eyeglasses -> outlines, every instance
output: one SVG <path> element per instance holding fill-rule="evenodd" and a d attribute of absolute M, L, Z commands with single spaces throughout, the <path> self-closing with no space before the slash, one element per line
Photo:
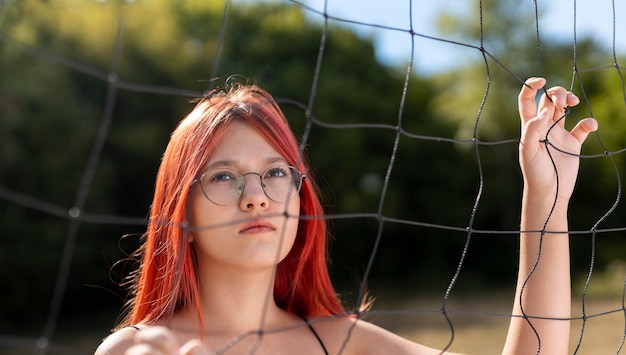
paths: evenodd
<path fill-rule="evenodd" d="M 272 166 L 261 173 L 251 172 L 241 174 L 233 169 L 225 168 L 213 169 L 204 173 L 197 179 L 192 182 L 192 184 L 199 183 L 206 198 L 217 205 L 224 206 L 233 204 L 239 199 L 243 192 L 245 187 L 244 177 L 248 175 L 255 175 L 259 176 L 262 188 L 266 196 L 270 199 L 276 202 L 284 202 L 293 198 L 299 193 L 303 181 L 306 176 L 293 166 Z"/>

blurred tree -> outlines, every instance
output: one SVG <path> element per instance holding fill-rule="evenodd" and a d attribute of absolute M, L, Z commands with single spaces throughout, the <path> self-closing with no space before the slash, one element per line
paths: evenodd
<path fill-rule="evenodd" d="M 91 214 L 142 217 L 147 215 L 155 173 L 170 131 L 193 106 L 181 92 L 200 94 L 208 88 L 214 66 L 222 81 L 234 73 L 259 83 L 280 98 L 296 131 L 303 135 L 307 122 L 304 108 L 308 103 L 323 27 L 306 19 L 299 7 L 265 4 L 230 8 L 223 44 L 218 42 L 224 3 L 200 1 L 102 2 L 27 1 L 8 4 L 2 14 L 1 70 L 3 79 L 0 84 L 2 150 L 0 168 L 3 187 L 63 208 L 72 207 L 103 113 L 108 89 L 113 88 L 116 97 L 112 120 L 96 169 L 84 211 Z M 306 144 L 313 165 L 326 180 L 323 184 L 329 213 L 377 212 L 381 188 L 395 136 L 395 129 L 381 131 L 369 128 L 329 129 L 326 124 L 377 123 L 393 126 L 398 121 L 404 76 L 376 61 L 372 42 L 333 24 L 328 29 L 326 47 L 312 116 L 324 124 L 313 126 Z M 20 205 L 7 203 L 2 206 L 3 219 L 12 221 L 1 226 L 7 248 L 0 253 L 1 267 L 15 266 L 16 274 L 2 273 L 2 282 L 11 285 L 9 307 L 0 308 L 2 333 L 24 327 L 36 334 L 45 318 L 54 283 L 68 224 L 62 216 L 49 216 Z M 120 307 L 123 293 L 114 285 L 122 278 L 123 266 L 107 269 L 135 248 L 142 226 L 81 224 L 63 310 L 64 318 L 87 311 L 92 312 L 95 304 L 110 312 Z M 354 220 L 348 224 L 337 223 L 335 231 L 341 240 L 333 254 L 347 266 L 366 263 L 377 227 Z M 413 77 L 403 116 L 418 118 L 409 128 L 423 127 L 422 134 L 445 134 L 445 125 L 431 120 L 426 108 L 430 95 L 429 85 Z M 384 213 L 402 209 L 404 174 L 391 186 Z M 405 153 L 407 161 L 418 161 L 429 155 L 427 148 Z M 351 277 L 338 265 L 335 277 L 340 284 Z M 182 87 L 172 95 L 149 93 Z M 116 51 L 118 30 L 121 36 L 119 58 Z M 383 271 L 400 267 L 383 263 Z"/>
<path fill-rule="evenodd" d="M 517 95 L 523 80 L 531 76 L 544 76 L 548 79 L 547 87 L 558 85 L 571 89 L 581 98 L 581 104 L 571 110 L 566 123 L 570 128 L 583 117 L 592 115 L 600 121 L 600 136 L 590 137 L 583 148 L 583 154 L 603 154 L 604 148 L 599 144 L 600 140 L 609 150 L 624 146 L 623 131 L 626 127 L 623 115 L 626 100 L 622 85 L 623 79 L 610 52 L 600 43 L 591 39 L 579 37 L 575 43 L 560 41 L 543 32 L 538 43 L 535 19 L 534 2 L 497 1 L 476 3 L 469 11 L 452 11 L 439 18 L 439 27 L 445 40 L 457 41 L 474 45 L 460 49 L 467 61 L 457 69 L 433 77 L 436 93 L 431 103 L 435 112 L 457 128 L 455 137 L 464 140 L 478 139 L 483 142 L 517 139 L 519 135 L 519 119 L 517 115 Z M 478 149 L 482 163 L 485 184 L 477 210 L 476 227 L 482 229 L 516 230 L 519 222 L 519 195 L 521 183 L 516 157 L 517 143 L 482 147 Z M 618 193 L 618 184 L 613 164 L 607 158 L 603 161 L 583 159 L 578 187 L 570 214 L 571 228 L 575 230 L 588 230 L 608 212 Z M 586 238 L 573 238 L 573 267 L 578 272 L 585 272 L 589 267 L 591 241 Z M 622 255 L 626 255 L 626 243 L 615 242 L 616 236 L 607 236 L 607 243 L 598 243 L 596 261 L 602 267 L 615 258 L 616 246 Z M 511 265 L 505 261 L 513 254 L 493 252 L 491 258 L 482 258 L 484 270 L 489 271 L 492 265 Z M 624 207 L 618 205 L 618 209 L 601 224 L 606 228 L 620 226 Z M 499 250 L 499 244 L 488 237 L 485 245 L 477 243 L 472 247 L 480 254 L 485 250 Z M 624 155 L 613 155 L 618 171 L 624 170 Z M 458 146 L 470 155 L 471 144 Z M 540 5 L 537 12 L 542 19 L 543 10 Z M 599 171 L 603 171 L 602 177 L 597 176 Z M 567 83 L 574 77 L 574 83 Z"/>

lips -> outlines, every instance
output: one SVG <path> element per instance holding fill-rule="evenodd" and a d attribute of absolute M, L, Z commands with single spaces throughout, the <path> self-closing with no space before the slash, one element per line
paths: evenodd
<path fill-rule="evenodd" d="M 276 230 L 274 226 L 266 220 L 262 219 L 256 219 L 247 223 L 241 228 L 239 233 L 246 234 L 263 233 L 272 231 Z"/>

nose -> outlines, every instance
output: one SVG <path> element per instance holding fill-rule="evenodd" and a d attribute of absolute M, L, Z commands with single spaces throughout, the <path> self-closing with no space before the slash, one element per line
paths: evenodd
<path fill-rule="evenodd" d="M 248 173 L 243 176 L 244 180 L 244 185 L 242 195 L 240 201 L 240 207 L 243 211 L 247 211 L 252 210 L 257 208 L 264 209 L 269 206 L 269 199 L 265 193 L 261 184 L 260 175 L 256 173 Z M 255 176 L 251 176 L 249 175 L 257 175 Z"/>

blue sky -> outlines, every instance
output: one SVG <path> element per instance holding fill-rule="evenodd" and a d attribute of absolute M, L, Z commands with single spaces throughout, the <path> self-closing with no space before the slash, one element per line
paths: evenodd
<path fill-rule="evenodd" d="M 574 34 L 574 19 L 576 22 L 576 35 L 578 39 L 590 37 L 604 44 L 607 49 L 611 50 L 613 38 L 613 0 L 557 0 L 547 1 L 537 0 L 540 8 L 546 11 L 540 21 L 541 35 L 553 37 L 572 42 Z M 322 11 L 326 5 L 328 13 L 335 17 L 353 21 L 370 23 L 404 29 L 409 29 L 409 0 L 299 0 L 310 7 Z M 365 26 L 354 25 L 353 28 L 361 35 L 374 37 L 378 57 L 383 61 L 390 64 L 405 64 L 410 56 L 410 37 L 404 32 L 373 29 Z M 434 20 L 441 11 L 462 11 L 464 6 L 471 6 L 477 2 L 474 0 L 413 0 L 413 28 L 418 33 L 437 37 Z M 461 54 L 454 52 L 459 49 L 455 46 L 439 44 L 430 41 L 429 47 L 422 44 L 421 49 L 435 47 L 428 51 L 428 55 L 416 55 L 414 62 L 416 68 L 421 71 L 432 72 L 453 67 Z M 616 32 L 616 51 L 620 54 L 626 54 L 626 2 L 622 0 L 615 0 Z M 527 3 L 529 11 L 535 12 L 532 0 L 519 0 Z"/>

